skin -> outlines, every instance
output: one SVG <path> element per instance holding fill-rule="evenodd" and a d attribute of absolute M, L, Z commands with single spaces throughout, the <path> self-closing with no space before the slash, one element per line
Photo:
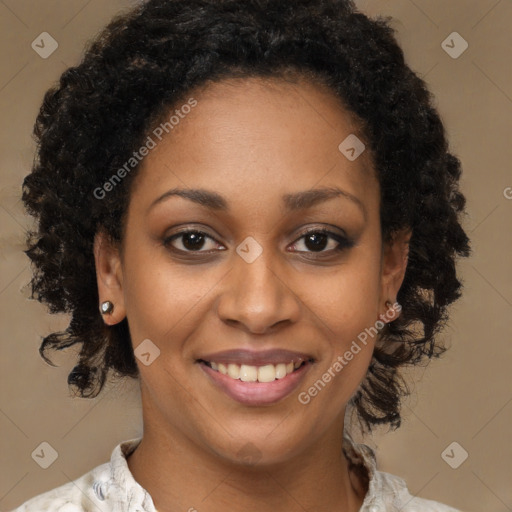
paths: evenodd
<path fill-rule="evenodd" d="M 147 156 L 133 184 L 122 246 L 116 248 L 101 231 L 95 238 L 95 254 L 100 301 L 111 300 L 115 311 L 103 318 L 112 326 L 127 316 L 134 348 L 148 338 L 160 349 L 160 354 L 148 367 L 139 361 L 144 427 L 143 440 L 127 462 L 136 480 L 151 494 L 157 510 L 241 511 L 278 510 L 286 511 L 359 510 L 368 489 L 349 467 L 341 451 L 345 407 L 366 374 L 375 342 L 374 337 L 308 405 L 301 404 L 296 397 L 324 374 L 365 328 L 372 326 L 387 309 L 385 301 L 395 302 L 406 269 L 409 231 L 400 232 L 389 245 L 382 242 L 379 212 L 379 189 L 368 150 L 351 163 L 337 147 L 351 133 L 358 134 L 357 126 L 335 96 L 322 86 L 301 79 L 294 83 L 278 79 L 228 79 L 193 92 L 198 104 Z M 311 354 L 315 360 L 298 389 L 277 403 L 264 406 L 247 406 L 236 402 L 213 385 L 195 360 L 202 354 L 237 348 L 253 349 L 282 348 Z M 341 195 L 304 210 L 286 211 L 280 196 L 321 187 L 337 187 L 358 198 L 363 207 Z M 175 195 L 150 208 L 154 200 L 174 187 L 210 189 L 225 197 L 230 212 L 215 211 Z M 354 246 L 336 252 L 337 240 L 330 238 L 318 249 L 306 244 L 304 232 L 324 227 L 355 240 Z M 199 251 L 177 254 L 191 246 L 183 236 L 165 247 L 164 239 L 184 228 L 199 229 L 208 235 Z M 236 247 L 249 235 L 258 242 L 264 252 L 250 264 L 237 254 Z M 238 452 L 250 443 L 258 455 L 251 463 L 243 460 Z"/>

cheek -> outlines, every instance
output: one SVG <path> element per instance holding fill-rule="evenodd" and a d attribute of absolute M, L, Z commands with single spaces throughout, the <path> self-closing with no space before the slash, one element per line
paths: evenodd
<path fill-rule="evenodd" d="M 134 346 L 143 339 L 149 338 L 161 349 L 176 351 L 180 348 L 180 343 L 169 343 L 169 340 L 182 340 L 194 325 L 194 319 L 206 298 L 214 283 L 209 277 L 212 273 L 200 272 L 195 265 L 181 265 L 171 261 L 163 248 L 134 246 L 130 249 L 126 251 L 131 250 L 129 261 L 126 261 L 123 271 L 129 278 L 123 284 L 126 310 Z"/>
<path fill-rule="evenodd" d="M 315 288 L 315 293 L 309 293 L 310 306 L 321 321 L 316 323 L 324 334 L 323 353 L 324 357 L 309 383 L 310 387 L 302 390 L 305 394 L 301 403 L 314 402 L 319 414 L 323 410 L 324 420 L 327 409 L 333 414 L 347 403 L 365 376 L 372 357 L 373 349 L 378 336 L 379 291 L 380 287 L 380 263 L 378 249 L 372 250 L 360 250 L 333 276 L 326 280 L 322 288 Z"/>
<path fill-rule="evenodd" d="M 378 286 L 377 273 L 373 268 L 365 266 L 359 273 L 354 266 L 352 272 L 348 272 L 337 280 L 335 284 L 330 284 L 329 293 L 330 301 L 319 295 L 316 309 L 322 321 L 317 323 L 323 334 L 321 349 L 322 358 L 305 386 L 299 390 L 298 401 L 316 419 L 316 428 L 321 431 L 334 421 L 350 400 L 365 377 L 371 360 L 374 347 L 378 334 L 376 327 Z"/>
<path fill-rule="evenodd" d="M 342 349 L 348 338 L 356 336 L 366 328 L 372 326 L 378 320 L 380 289 L 380 261 L 377 250 L 361 247 L 358 251 L 354 251 L 350 258 L 329 275 L 324 276 L 318 279 L 312 278 L 304 281 L 299 291 L 308 307 L 321 319 L 326 327 L 330 338 L 334 337 L 338 349 Z"/>

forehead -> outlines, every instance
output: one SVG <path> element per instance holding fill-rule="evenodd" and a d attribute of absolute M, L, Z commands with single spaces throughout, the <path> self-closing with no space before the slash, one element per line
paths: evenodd
<path fill-rule="evenodd" d="M 164 117 L 161 126 L 167 126 L 166 130 L 149 132 L 156 144 L 144 161 L 138 177 L 140 192 L 152 197 L 166 188 L 180 187 L 203 188 L 219 191 L 235 200 L 258 193 L 268 195 L 275 191 L 280 196 L 286 193 L 321 186 L 340 186 L 361 198 L 375 193 L 376 181 L 368 152 L 364 151 L 356 160 L 350 162 L 338 147 L 348 137 L 361 136 L 355 117 L 344 108 L 342 102 L 327 87 L 304 80 L 291 81 L 274 78 L 236 78 L 208 84 L 192 91 Z M 174 115 L 172 126 L 164 124 Z M 194 108 L 182 108 L 187 105 L 195 104 Z M 154 134 L 164 132 L 159 138 Z"/>

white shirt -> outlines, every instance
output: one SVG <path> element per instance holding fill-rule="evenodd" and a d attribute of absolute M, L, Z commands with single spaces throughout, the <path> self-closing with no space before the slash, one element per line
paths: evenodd
<path fill-rule="evenodd" d="M 143 437 L 139 437 L 119 443 L 113 450 L 110 461 L 100 465 L 73 481 L 36 496 L 11 512 L 157 512 L 150 495 L 134 478 L 129 469 L 126 458 L 137 446 Z M 375 453 L 370 446 L 355 443 L 345 434 L 343 450 L 349 461 L 357 465 L 362 464 L 366 469 L 369 479 L 369 488 L 359 512 L 461 512 L 455 508 L 433 501 L 415 497 L 410 494 L 404 481 L 399 477 L 377 470 Z"/>

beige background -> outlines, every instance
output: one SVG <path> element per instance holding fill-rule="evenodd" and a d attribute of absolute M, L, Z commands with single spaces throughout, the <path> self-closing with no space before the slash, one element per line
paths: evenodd
<path fill-rule="evenodd" d="M 359 6 L 369 14 L 391 14 L 410 66 L 428 81 L 446 125 L 453 150 L 461 159 L 464 167 L 462 186 L 468 200 L 469 215 L 464 223 L 472 240 L 474 256 L 459 265 L 466 293 L 452 310 L 452 319 L 443 336 L 451 346 L 443 359 L 415 372 L 414 396 L 405 404 L 403 427 L 394 433 L 380 433 L 365 441 L 379 451 L 380 469 L 405 477 L 412 493 L 445 502 L 464 510 L 493 512 L 512 510 L 512 444 L 510 440 L 512 417 L 511 340 L 512 273 L 511 269 L 512 163 L 512 75 L 510 65 L 512 42 L 512 2 L 508 0 L 434 0 L 393 0 L 388 2 L 360 1 Z M 1 126 L 0 257 L 0 308 L 1 322 L 0 415 L 1 441 L 0 510 L 7 511 L 31 497 L 76 478 L 108 459 L 117 442 L 142 434 L 137 382 L 129 381 L 107 388 L 97 400 L 70 399 L 65 378 L 73 365 L 73 350 L 55 356 L 62 366 L 52 369 L 37 354 L 41 336 L 66 325 L 66 317 L 49 316 L 41 304 L 28 300 L 25 285 L 30 279 L 28 259 L 21 253 L 24 227 L 30 225 L 19 200 L 21 181 L 30 168 L 34 147 L 30 134 L 44 92 L 68 66 L 77 63 L 85 42 L 115 13 L 134 4 L 126 0 L 0 0 L 0 36 L 2 56 L 0 83 Z M 32 40 L 46 30 L 58 41 L 59 47 L 48 59 L 42 59 L 31 47 Z M 58 451 L 58 458 L 46 471 L 37 466 L 30 454 L 45 440 Z M 466 461 L 453 470 L 440 455 L 454 440 L 470 454 Z M 455 30 L 470 44 L 458 59 L 451 58 L 440 45 Z M 460 448 L 455 448 L 454 457 L 460 457 Z"/>

